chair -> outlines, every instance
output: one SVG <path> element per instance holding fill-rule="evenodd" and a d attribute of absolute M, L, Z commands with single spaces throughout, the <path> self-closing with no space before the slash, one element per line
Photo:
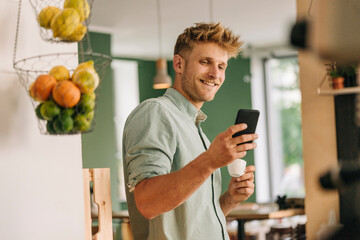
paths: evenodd
<path fill-rule="evenodd" d="M 83 169 L 83 176 L 84 198 L 84 204 L 85 226 L 85 240 L 113 240 L 112 217 L 112 205 L 111 198 L 110 175 L 110 168 L 100 168 L 98 169 Z M 93 182 L 93 189 L 94 201 L 98 206 L 98 230 L 93 236 L 92 231 L 91 204 L 90 191 L 90 182 Z"/>
<path fill-rule="evenodd" d="M 296 236 L 296 240 L 306 240 L 306 231 L 305 224 L 298 224 L 295 229 Z"/>
<path fill-rule="evenodd" d="M 292 227 L 282 227 L 284 228 L 271 227 L 269 232 L 266 237 L 267 240 L 289 240 L 293 239 L 294 235 L 294 231 Z"/>

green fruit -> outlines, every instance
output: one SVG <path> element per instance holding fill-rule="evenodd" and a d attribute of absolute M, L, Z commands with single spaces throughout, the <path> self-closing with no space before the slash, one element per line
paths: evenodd
<path fill-rule="evenodd" d="M 86 112 L 85 117 L 91 122 L 93 120 L 94 116 L 94 111 L 91 111 L 87 113 Z"/>
<path fill-rule="evenodd" d="M 54 123 L 51 121 L 47 121 L 46 128 L 47 128 L 47 132 L 51 134 L 55 134 L 56 133 L 53 127 Z"/>
<path fill-rule="evenodd" d="M 42 117 L 46 120 L 47 120 L 51 121 L 55 116 L 59 115 L 60 111 L 60 107 L 56 105 L 53 101 L 49 100 L 49 101 L 44 102 L 40 108 L 40 113 Z"/>
<path fill-rule="evenodd" d="M 91 92 L 93 93 L 88 94 L 91 99 L 95 100 L 96 99 L 96 95 L 95 92 Z"/>
<path fill-rule="evenodd" d="M 59 118 L 56 118 L 53 122 L 53 128 L 55 132 L 56 133 L 60 134 L 64 132 L 64 130 L 63 130 L 61 122 L 60 122 Z"/>
<path fill-rule="evenodd" d="M 92 96 L 95 96 L 95 94 L 82 94 L 80 101 L 78 104 L 78 108 L 80 112 L 86 113 L 94 110 L 95 104 L 95 98 Z"/>
<path fill-rule="evenodd" d="M 60 114 L 60 115 L 64 116 L 62 115 L 71 116 L 73 115 L 75 111 L 74 108 L 66 108 L 62 110 Z"/>
<path fill-rule="evenodd" d="M 87 117 L 85 115 L 79 114 L 81 115 L 77 115 L 74 120 L 74 126 L 75 130 L 83 132 L 89 129 L 91 125 L 91 121 L 89 121 Z"/>
<path fill-rule="evenodd" d="M 39 103 L 35 110 L 36 114 L 37 117 L 42 120 L 45 120 L 43 116 L 41 114 L 40 109 L 43 104 L 44 103 L 40 103 L 40 105 Z"/>
<path fill-rule="evenodd" d="M 72 120 L 71 116 L 62 115 L 60 118 L 60 123 L 61 121 L 62 128 L 64 132 L 69 132 L 73 129 L 74 123 L 73 118 Z"/>
<path fill-rule="evenodd" d="M 74 122 L 70 115 L 61 115 L 55 119 L 54 122 L 53 126 L 55 131 L 58 133 L 67 133 L 73 130 Z"/>

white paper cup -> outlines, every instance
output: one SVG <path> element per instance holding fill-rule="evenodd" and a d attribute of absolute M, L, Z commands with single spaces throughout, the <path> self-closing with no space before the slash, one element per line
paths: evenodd
<path fill-rule="evenodd" d="M 233 177 L 239 177 L 243 175 L 246 167 L 246 161 L 241 159 L 237 159 L 235 160 L 227 166 L 229 174 Z"/>

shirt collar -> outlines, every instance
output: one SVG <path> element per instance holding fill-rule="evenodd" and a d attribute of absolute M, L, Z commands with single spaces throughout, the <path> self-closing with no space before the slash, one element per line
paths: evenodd
<path fill-rule="evenodd" d="M 197 125 L 201 122 L 205 121 L 207 117 L 201 110 L 199 110 L 189 101 L 180 93 L 176 90 L 172 88 L 168 88 L 165 93 L 164 96 L 169 98 L 177 107 L 180 111 L 187 115 L 191 120 L 193 122 Z"/>

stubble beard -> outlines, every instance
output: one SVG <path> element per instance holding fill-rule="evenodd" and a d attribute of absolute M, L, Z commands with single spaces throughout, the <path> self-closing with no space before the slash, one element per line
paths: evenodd
<path fill-rule="evenodd" d="M 196 81 L 199 81 L 195 75 L 190 76 L 188 73 L 189 72 L 185 72 L 183 76 L 182 82 L 183 84 L 183 89 L 185 93 L 190 99 L 191 101 L 196 102 L 204 102 L 208 100 L 206 99 L 204 99 L 198 92 L 198 90 L 196 86 Z"/>
<path fill-rule="evenodd" d="M 214 96 L 214 95 L 210 97 L 206 95 L 200 93 L 201 89 L 200 90 L 198 86 L 197 88 L 198 81 L 201 84 L 199 77 L 195 75 L 191 75 L 191 76 L 185 71 L 183 76 L 182 77 L 181 81 L 182 83 L 182 88 L 184 92 L 188 97 L 191 101 L 196 102 L 205 102 L 213 100 Z"/>

